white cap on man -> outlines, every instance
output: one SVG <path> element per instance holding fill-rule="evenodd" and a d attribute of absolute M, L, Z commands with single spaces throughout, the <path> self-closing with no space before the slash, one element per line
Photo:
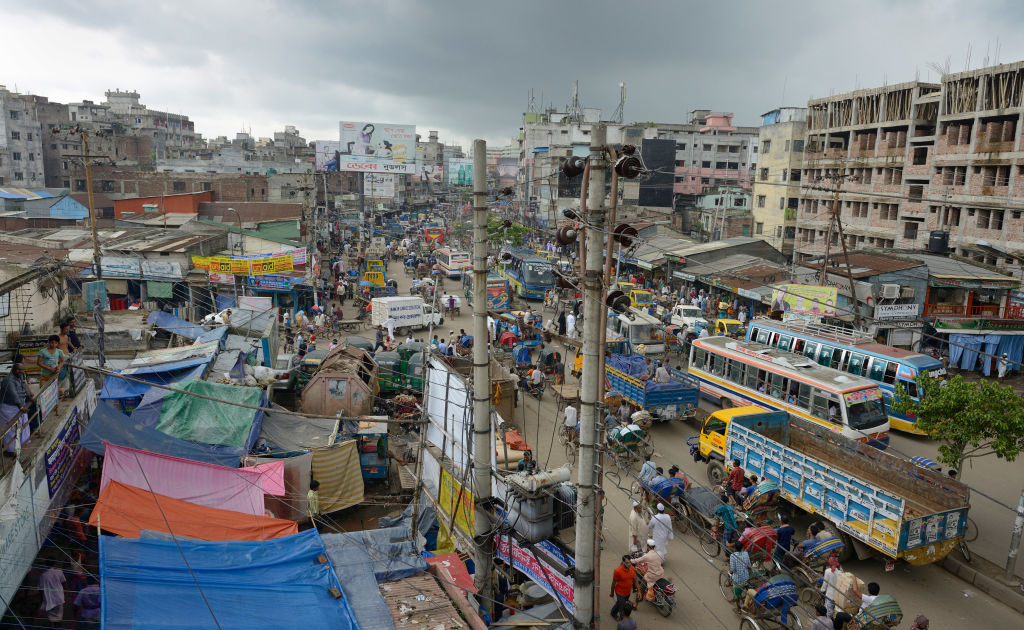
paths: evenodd
<path fill-rule="evenodd" d="M 658 503 L 657 506 L 658 511 L 660 512 L 664 512 L 665 510 L 665 505 L 662 503 Z"/>

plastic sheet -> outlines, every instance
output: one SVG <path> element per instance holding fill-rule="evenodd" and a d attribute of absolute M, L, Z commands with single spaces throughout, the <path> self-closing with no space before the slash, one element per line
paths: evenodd
<path fill-rule="evenodd" d="M 102 625 L 106 630 L 184 628 L 200 630 L 250 630 L 255 626 L 270 628 L 302 628 L 306 630 L 357 630 L 356 617 L 330 564 L 319 564 L 317 558 L 326 551 L 315 529 L 291 536 L 258 542 L 233 541 L 217 542 L 190 541 L 179 537 L 177 542 L 152 538 L 131 540 L 100 536 L 100 568 L 102 576 Z M 328 591 L 332 586 L 342 591 L 342 597 L 336 601 Z"/>

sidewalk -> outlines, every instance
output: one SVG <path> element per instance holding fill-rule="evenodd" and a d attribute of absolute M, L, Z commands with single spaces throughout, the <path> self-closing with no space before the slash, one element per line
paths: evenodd
<path fill-rule="evenodd" d="M 996 565 L 975 554 L 970 563 L 964 562 L 958 551 L 952 551 L 942 562 L 942 567 L 962 580 L 999 601 L 1005 604 L 1019 613 L 1024 614 L 1024 593 L 1020 581 L 1012 585 L 1004 582 L 1004 568 Z"/>

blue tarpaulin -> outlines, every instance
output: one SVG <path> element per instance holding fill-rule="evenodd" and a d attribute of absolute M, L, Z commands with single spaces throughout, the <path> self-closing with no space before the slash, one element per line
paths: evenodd
<path fill-rule="evenodd" d="M 179 439 L 163 433 L 150 426 L 145 426 L 130 419 L 126 419 L 124 415 L 101 400 L 92 414 L 80 440 L 81 446 L 96 454 L 103 455 L 105 451 L 104 442 L 177 457 L 232 467 L 238 467 L 240 463 L 240 453 L 233 452 L 239 449 L 200 444 Z"/>
<path fill-rule="evenodd" d="M 146 381 L 146 383 L 140 383 L 124 379 L 114 375 L 107 376 L 99 396 L 100 399 L 121 399 L 141 397 L 155 384 L 167 385 L 173 383 L 201 378 L 209 362 L 212 357 L 206 357 L 198 364 L 193 360 L 181 362 L 189 364 L 159 371 L 136 373 L 131 374 L 131 378 Z M 152 366 L 162 368 L 165 366 Z M 169 364 L 175 366 L 178 364 Z"/>
<path fill-rule="evenodd" d="M 301 627 L 307 630 L 359 630 L 355 616 L 343 590 L 339 600 L 331 596 L 331 587 L 341 590 L 341 585 L 330 564 L 319 564 L 318 557 L 326 552 L 316 529 L 311 529 L 292 536 L 259 541 L 228 541 L 212 542 L 181 539 L 170 541 L 151 538 L 128 539 L 100 536 L 100 558 L 102 609 L 102 626 L 108 630 L 136 628 L 251 629 L 255 624 L 269 628 Z"/>
<path fill-rule="evenodd" d="M 159 328 L 166 330 L 171 333 L 177 334 L 189 339 L 195 339 L 207 331 L 200 325 L 189 322 L 166 312 L 157 310 L 150 312 L 146 319 L 147 323 Z"/>
<path fill-rule="evenodd" d="M 229 327 L 227 326 L 219 326 L 205 331 L 196 338 L 194 345 L 198 345 L 210 341 L 217 341 L 221 342 L 220 348 L 224 349 L 224 341 L 228 333 Z"/>
<path fill-rule="evenodd" d="M 606 357 L 606 364 L 630 376 L 641 377 L 647 372 L 647 364 L 644 357 L 635 355 L 626 355 L 608 354 Z"/>
<path fill-rule="evenodd" d="M 219 312 L 225 309 L 235 307 L 236 303 L 235 296 L 231 295 L 216 294 L 215 299 L 216 311 Z"/>

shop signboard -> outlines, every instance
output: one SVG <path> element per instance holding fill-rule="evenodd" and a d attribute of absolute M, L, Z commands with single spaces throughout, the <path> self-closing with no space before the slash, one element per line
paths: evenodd
<path fill-rule="evenodd" d="M 877 320 L 910 320 L 918 317 L 920 310 L 920 304 L 912 303 L 914 304 L 890 304 L 876 305 L 874 317 Z"/>

